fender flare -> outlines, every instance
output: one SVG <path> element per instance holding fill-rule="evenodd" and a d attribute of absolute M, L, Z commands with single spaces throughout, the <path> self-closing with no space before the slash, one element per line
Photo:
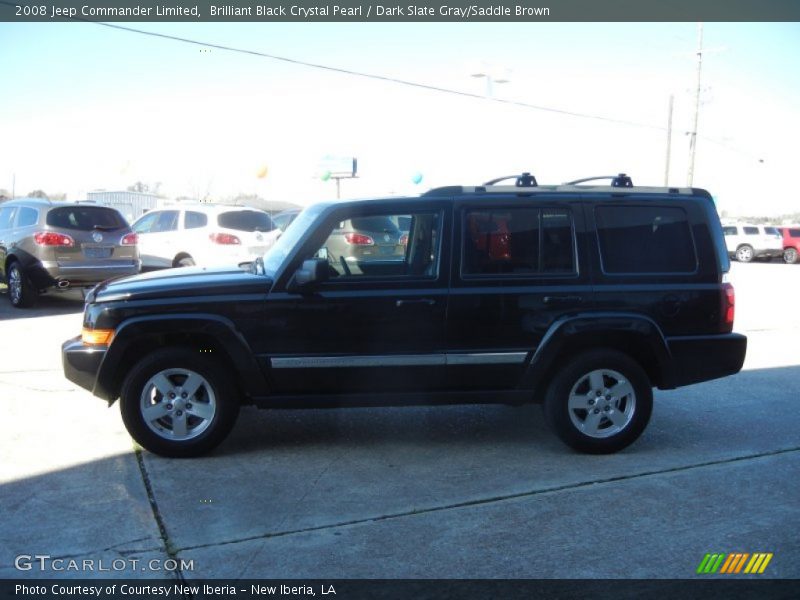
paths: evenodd
<path fill-rule="evenodd" d="M 666 338 L 657 324 L 649 317 L 634 313 L 601 312 L 597 313 L 586 313 L 562 318 L 554 322 L 547 331 L 535 351 L 522 378 L 520 386 L 524 389 L 536 390 L 546 381 L 558 358 L 575 343 L 598 347 L 603 347 L 603 337 L 613 337 L 615 342 L 622 336 L 639 344 L 643 344 L 648 349 L 655 364 L 658 387 L 664 389 L 674 389 L 674 374 L 673 361 Z M 633 355 L 634 360 L 641 358 Z M 609 347 L 615 347 L 613 341 Z"/>
<path fill-rule="evenodd" d="M 235 371 L 233 375 L 242 388 L 242 392 L 247 396 L 257 396 L 264 395 L 266 388 L 266 381 L 246 340 L 236 328 L 231 320 L 213 314 L 194 314 L 156 315 L 131 318 L 123 322 L 117 329 L 113 340 L 101 362 L 93 391 L 95 395 L 112 402 L 118 397 L 122 380 L 132 364 L 123 364 L 124 357 L 134 345 L 150 339 L 157 343 L 165 337 L 186 336 L 203 336 L 213 338 L 227 355 L 227 361 Z M 197 347 L 198 352 L 208 349 Z"/>

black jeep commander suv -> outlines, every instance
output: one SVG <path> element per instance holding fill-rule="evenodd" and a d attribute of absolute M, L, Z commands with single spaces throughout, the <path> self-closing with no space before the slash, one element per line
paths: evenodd
<path fill-rule="evenodd" d="M 303 210 L 271 249 L 248 268 L 213 269 L 187 268 L 110 280 L 97 286 L 87 297 L 82 335 L 63 343 L 65 376 L 110 403 L 120 398 L 123 419 L 132 437 L 148 450 L 168 456 L 194 456 L 210 450 L 227 436 L 243 403 L 279 408 L 462 403 L 543 403 L 547 420 L 564 443 L 584 452 L 607 453 L 625 448 L 641 435 L 652 413 L 652 388 L 669 389 L 732 374 L 742 369 L 747 338 L 733 333 L 734 290 L 726 280 L 729 263 L 720 222 L 709 193 L 699 189 L 635 187 L 625 175 L 612 178 L 612 185 L 568 184 L 542 187 L 527 173 L 511 184 L 436 188 L 418 197 L 320 203 Z M 356 222 L 374 224 L 354 229 Z"/>

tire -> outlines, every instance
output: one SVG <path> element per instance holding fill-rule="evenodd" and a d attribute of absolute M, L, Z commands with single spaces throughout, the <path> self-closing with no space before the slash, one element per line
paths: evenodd
<path fill-rule="evenodd" d="M 788 248 L 784 250 L 783 257 L 784 262 L 788 264 L 795 264 L 798 259 L 798 253 L 797 249 L 793 248 Z"/>
<path fill-rule="evenodd" d="M 544 405 L 546 419 L 560 439 L 569 446 L 584 453 L 597 454 L 614 453 L 630 445 L 640 436 L 646 427 L 652 412 L 652 387 L 647 375 L 639 364 L 628 355 L 609 349 L 599 349 L 583 353 L 570 360 L 553 378 L 547 390 Z"/>
<path fill-rule="evenodd" d="M 8 269 L 7 278 L 8 292 L 11 303 L 15 308 L 24 308 L 33 306 L 37 299 L 38 295 L 36 290 L 25 273 L 17 262 L 13 262 Z"/>
<path fill-rule="evenodd" d="M 736 253 L 736 257 L 737 261 L 744 263 L 748 263 L 753 260 L 754 256 L 753 248 L 750 246 L 745 244 L 737 248 Z"/>
<path fill-rule="evenodd" d="M 166 457 L 191 457 L 201 455 L 216 447 L 229 433 L 237 418 L 240 404 L 232 381 L 227 371 L 209 356 L 200 354 L 187 348 L 172 347 L 155 351 L 145 357 L 130 370 L 122 385 L 120 407 L 123 421 L 132 438 L 149 451 Z M 183 390 L 183 386 L 190 380 L 194 390 Z"/>
<path fill-rule="evenodd" d="M 186 267 L 195 266 L 195 262 L 191 256 L 184 256 L 178 260 L 175 264 L 176 267 Z"/>

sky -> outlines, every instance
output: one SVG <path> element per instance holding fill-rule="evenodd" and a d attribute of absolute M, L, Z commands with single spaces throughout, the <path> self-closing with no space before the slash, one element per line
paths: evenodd
<path fill-rule="evenodd" d="M 452 90 L 466 95 L 445 93 L 119 30 L 91 23 L 0 23 L 0 187 L 23 196 L 36 188 L 82 200 L 88 191 L 122 189 L 137 181 L 160 184 L 165 196 L 227 198 L 242 193 L 303 205 L 336 196 L 335 184 L 322 179 L 324 157 L 357 157 L 359 178 L 341 182 L 342 197 L 421 193 L 436 185 L 473 185 L 500 176 L 532 171 L 542 184 L 626 171 L 638 185 L 664 185 L 669 96 L 675 96 L 668 185 L 686 186 L 697 74 L 697 23 L 257 23 L 134 23 L 134 28 Z M 705 23 L 701 95 L 694 186 L 708 189 L 725 213 L 766 216 L 800 211 L 800 200 L 789 189 L 800 129 L 800 23 Z M 489 99 L 486 79 L 471 76 L 480 72 L 508 82 L 494 84 Z M 517 106 L 495 100 L 515 101 L 539 108 Z M 543 109 L 581 113 L 589 118 Z"/>

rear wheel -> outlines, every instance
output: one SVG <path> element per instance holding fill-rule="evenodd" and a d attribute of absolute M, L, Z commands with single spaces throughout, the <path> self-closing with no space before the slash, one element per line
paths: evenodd
<path fill-rule="evenodd" d="M 794 248 L 788 248 L 784 250 L 783 257 L 784 262 L 788 264 L 793 264 L 797 262 L 798 258 L 798 251 Z"/>
<path fill-rule="evenodd" d="M 612 453 L 621 450 L 635 441 L 645 429 L 652 411 L 652 388 L 648 377 L 639 364 L 627 355 L 610 349 L 589 351 L 574 358 L 554 377 L 547 391 L 544 407 L 547 420 L 562 441 L 579 451 L 594 454 Z"/>
<path fill-rule="evenodd" d="M 186 267 L 195 266 L 195 262 L 191 256 L 184 256 L 176 261 L 175 266 L 178 267 Z"/>
<path fill-rule="evenodd" d="M 29 307 L 36 303 L 37 296 L 37 292 L 28 277 L 17 262 L 13 262 L 8 270 L 7 279 L 9 299 L 14 307 L 19 308 Z"/>
<path fill-rule="evenodd" d="M 235 388 L 226 370 L 210 358 L 187 349 L 174 347 L 155 351 L 136 364 L 124 380 L 121 393 L 121 410 L 123 421 L 130 435 L 143 447 L 157 454 L 172 457 L 187 457 L 200 455 L 214 448 L 227 436 L 234 424 L 239 410 L 239 400 L 235 393 Z"/>
<path fill-rule="evenodd" d="M 742 245 L 737 249 L 736 254 L 736 259 L 740 262 L 747 263 L 752 261 L 754 257 L 754 253 L 752 247 L 748 245 Z"/>

